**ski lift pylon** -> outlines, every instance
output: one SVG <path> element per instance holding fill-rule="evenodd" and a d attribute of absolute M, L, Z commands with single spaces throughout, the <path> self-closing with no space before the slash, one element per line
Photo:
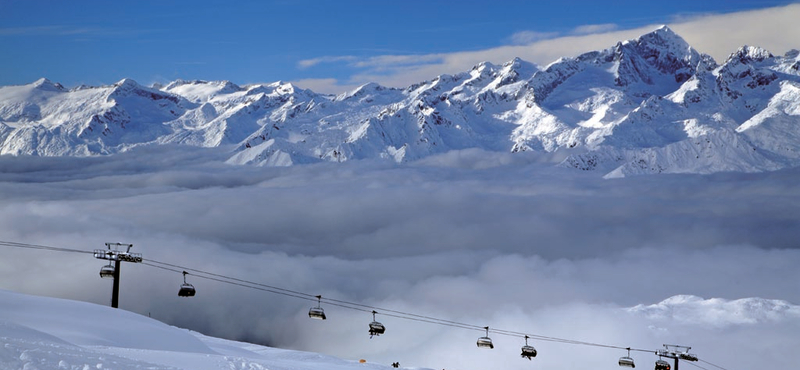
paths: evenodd
<path fill-rule="evenodd" d="M 186 280 L 186 276 L 189 272 L 183 271 L 184 282 L 180 287 L 178 294 L 179 297 L 191 297 L 195 295 L 196 291 L 192 284 L 187 283 Z"/>

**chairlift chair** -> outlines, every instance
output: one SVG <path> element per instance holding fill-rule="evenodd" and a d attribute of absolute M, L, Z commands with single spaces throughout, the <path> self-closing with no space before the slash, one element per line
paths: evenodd
<path fill-rule="evenodd" d="M 103 278 L 113 278 L 115 273 L 115 267 L 110 263 L 107 265 L 102 266 L 100 272 L 100 277 Z"/>
<path fill-rule="evenodd" d="M 619 366 L 624 367 L 636 368 L 635 367 L 634 361 L 632 357 L 630 357 L 630 348 L 627 348 L 628 352 L 627 356 L 620 357 L 619 362 Z"/>
<path fill-rule="evenodd" d="M 313 319 L 326 320 L 326 316 L 324 311 L 321 307 L 321 295 L 317 295 L 316 297 L 318 298 L 318 303 L 317 307 L 313 307 L 309 310 L 308 315 L 309 317 Z"/>
<path fill-rule="evenodd" d="M 477 346 L 480 348 L 484 348 L 493 349 L 494 347 L 491 339 L 488 335 L 489 327 L 484 327 L 486 331 L 486 336 L 478 338 L 477 342 Z"/>
<path fill-rule="evenodd" d="M 655 366 L 655 370 L 670 370 L 671 368 L 670 364 L 662 359 L 660 359 L 656 361 Z"/>
<path fill-rule="evenodd" d="M 530 360 L 537 355 L 537 353 L 536 349 L 532 346 L 528 345 L 528 342 L 529 336 L 525 335 L 525 344 L 526 345 L 521 348 L 521 357 L 523 358 L 527 358 Z"/>
<path fill-rule="evenodd" d="M 180 287 L 178 294 L 179 297 L 190 297 L 195 296 L 196 291 L 192 284 L 187 283 L 186 280 L 186 275 L 189 274 L 185 271 L 183 271 L 184 282 Z"/>
<path fill-rule="evenodd" d="M 373 320 L 369 325 L 369 329 L 370 339 L 374 336 L 378 336 L 385 333 L 385 329 L 384 325 L 379 322 L 378 323 L 375 319 L 376 311 L 372 311 L 373 316 Z"/>
<path fill-rule="evenodd" d="M 698 359 L 696 355 L 688 353 L 689 352 L 679 353 L 678 355 L 680 359 L 688 361 L 698 361 Z"/>

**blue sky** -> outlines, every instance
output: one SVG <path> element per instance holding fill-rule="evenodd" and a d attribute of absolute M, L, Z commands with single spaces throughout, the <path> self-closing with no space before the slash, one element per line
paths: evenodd
<path fill-rule="evenodd" d="M 512 46 L 536 46 L 536 42 L 568 36 L 601 34 L 643 29 L 656 25 L 696 21 L 700 19 L 787 5 L 793 1 L 567 1 L 549 2 L 521 1 L 341 1 L 129 1 L 0 1 L 0 85 L 25 84 L 44 76 L 66 86 L 110 84 L 124 78 L 132 78 L 143 84 L 183 79 L 229 80 L 241 84 L 281 80 L 298 82 L 302 86 L 326 92 L 347 88 L 371 80 L 390 85 L 400 85 L 434 77 L 436 73 L 460 73 L 462 64 L 442 63 L 448 56 Z M 506 54 L 500 53 L 495 61 L 493 54 L 485 55 L 493 62 L 503 62 Z M 546 63 L 556 58 L 548 54 L 533 62 Z M 612 46 L 604 39 L 596 48 Z"/>

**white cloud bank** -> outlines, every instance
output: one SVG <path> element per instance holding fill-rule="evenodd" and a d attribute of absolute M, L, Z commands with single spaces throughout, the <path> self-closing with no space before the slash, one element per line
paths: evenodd
<path fill-rule="evenodd" d="M 368 57 L 344 56 L 326 56 L 300 61 L 297 67 L 306 68 L 325 62 L 346 63 L 359 70 L 348 79 L 336 81 L 333 85 L 330 79 L 307 79 L 296 82 L 302 87 L 325 93 L 338 93 L 368 82 L 373 82 L 392 87 L 405 87 L 411 84 L 430 79 L 441 74 L 452 74 L 462 72 L 481 62 L 503 63 L 516 57 L 544 66 L 561 57 L 572 57 L 588 51 L 604 49 L 613 46 L 617 41 L 635 38 L 660 26 L 655 24 L 633 29 L 618 30 L 615 24 L 600 24 L 577 27 L 568 35 L 560 36 L 556 34 L 522 31 L 509 37 L 510 45 L 475 51 L 413 55 L 383 55 Z M 712 14 L 676 19 L 668 25 L 696 49 L 713 57 L 719 62 L 724 61 L 728 55 L 743 45 L 759 46 L 778 54 L 800 47 L 800 3 L 785 6 L 723 14 Z"/>
<path fill-rule="evenodd" d="M 146 260 L 162 261 L 303 292 L 495 328 L 623 346 L 658 349 L 664 343 L 690 345 L 700 357 L 728 368 L 793 368 L 800 324 L 796 305 L 751 319 L 731 310 L 752 306 L 725 304 L 741 298 L 761 297 L 799 303 L 800 233 L 800 170 L 757 174 L 675 175 L 603 180 L 590 173 L 555 168 L 534 154 L 483 153 L 475 150 L 453 152 L 408 165 L 369 161 L 276 168 L 229 167 L 205 156 L 201 149 L 144 148 L 109 157 L 93 158 L 0 157 L 0 239 L 88 250 L 102 247 L 105 242 L 133 243 Z M 368 314 L 325 305 L 328 321 L 309 320 L 305 312 L 315 303 L 188 276 L 199 292 L 191 299 L 176 297 L 182 274 L 141 265 L 125 264 L 122 273 L 120 307 L 203 333 L 387 364 L 398 360 L 404 366 L 473 370 L 484 368 L 529 369 L 532 363 L 518 357 L 522 338 L 495 336 L 495 351 L 478 350 L 474 342 L 482 333 L 382 317 L 388 334 L 370 340 L 367 333 Z M 111 284 L 97 275 L 103 263 L 91 256 L 1 248 L 0 289 L 108 304 Z M 533 363 L 535 367 L 567 369 L 612 368 L 624 351 L 533 341 L 540 353 Z M 689 300 L 686 307 L 666 298 L 682 294 L 723 300 Z M 634 352 L 638 366 L 652 366 L 654 355 Z"/>

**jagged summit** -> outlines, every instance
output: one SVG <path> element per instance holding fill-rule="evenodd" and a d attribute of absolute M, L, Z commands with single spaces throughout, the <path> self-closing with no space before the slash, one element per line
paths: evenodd
<path fill-rule="evenodd" d="M 676 83 L 681 83 L 689 79 L 694 73 L 698 66 L 704 58 L 683 39 L 665 25 L 658 29 L 633 40 L 629 40 L 618 44 L 614 47 L 615 60 L 619 61 L 618 74 L 618 83 L 623 85 L 638 82 L 653 84 L 657 82 L 652 78 L 653 72 L 672 75 Z M 651 67 L 655 71 L 648 71 Z"/>
<path fill-rule="evenodd" d="M 738 49 L 727 58 L 726 63 L 729 63 L 733 61 L 737 61 L 741 63 L 746 64 L 753 61 L 759 62 L 769 58 L 774 58 L 773 54 L 767 50 L 759 47 L 744 45 Z"/>
<path fill-rule="evenodd" d="M 662 45 L 671 49 L 681 49 L 686 50 L 691 46 L 679 35 L 666 25 L 662 25 L 654 30 L 641 36 L 634 40 L 630 40 L 626 42 L 634 41 L 640 43 L 648 43 Z"/>
<path fill-rule="evenodd" d="M 83 155 L 112 154 L 134 146 L 173 143 L 198 146 L 231 148 L 229 163 L 271 166 L 375 158 L 405 162 L 448 151 L 475 148 L 491 151 L 570 151 L 561 166 L 596 171 L 609 177 L 654 173 L 738 171 L 763 171 L 800 165 L 800 112 L 794 108 L 800 105 L 800 52 L 794 51 L 778 57 L 761 48 L 745 46 L 737 50 L 721 65 L 693 48 L 666 25 L 636 38 L 570 58 L 562 58 L 542 68 L 517 57 L 500 65 L 483 61 L 466 72 L 443 74 L 399 90 L 369 83 L 335 96 L 315 93 L 281 81 L 240 86 L 228 81 L 177 80 L 160 87 L 145 87 L 128 78 L 108 86 L 75 88 L 70 91 L 43 78 L 29 85 L 0 87 L 0 153 L 19 155 Z"/>

